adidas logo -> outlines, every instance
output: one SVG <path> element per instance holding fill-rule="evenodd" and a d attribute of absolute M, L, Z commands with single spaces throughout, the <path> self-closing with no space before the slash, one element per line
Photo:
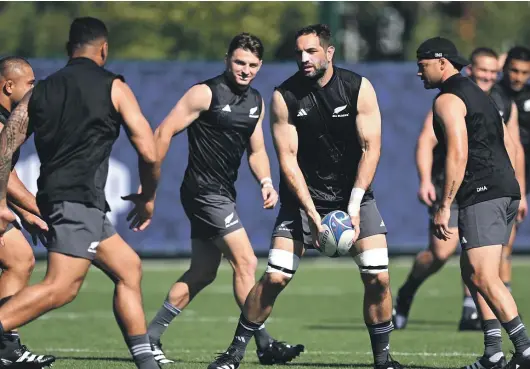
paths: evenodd
<path fill-rule="evenodd" d="M 461 242 L 461 244 L 466 244 L 467 242 L 466 238 L 464 237 L 462 237 Z"/>
<path fill-rule="evenodd" d="M 382 220 L 380 224 L 380 227 L 385 227 L 385 224 L 383 220 Z"/>
<path fill-rule="evenodd" d="M 253 107 L 255 108 L 251 108 L 249 113 L 249 117 L 254 118 L 260 118 L 258 117 L 260 116 L 255 114 L 258 109 L 258 107 Z"/>
<path fill-rule="evenodd" d="M 304 109 L 300 109 L 297 115 L 297 117 L 306 116 L 307 116 L 307 114 L 305 110 Z"/>
<path fill-rule="evenodd" d="M 340 113 L 346 109 L 347 105 L 343 105 L 345 106 L 340 106 L 334 109 L 332 117 L 345 117 L 349 116 L 349 113 L 347 112 L 342 114 L 338 114 Z"/>
<path fill-rule="evenodd" d="M 239 220 L 237 219 L 234 221 L 232 221 L 234 217 L 234 213 L 233 212 L 225 218 L 225 228 L 231 227 L 239 222 Z"/>
<path fill-rule="evenodd" d="M 222 111 L 229 112 L 231 112 L 231 109 L 229 105 L 228 104 L 224 107 L 223 107 Z"/>

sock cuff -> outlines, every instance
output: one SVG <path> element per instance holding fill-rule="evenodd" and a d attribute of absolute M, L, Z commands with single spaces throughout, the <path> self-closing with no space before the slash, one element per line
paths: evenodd
<path fill-rule="evenodd" d="M 174 306 L 168 301 L 164 301 L 163 307 L 170 312 L 175 316 L 179 315 L 181 312 L 181 310 Z"/>
<path fill-rule="evenodd" d="M 525 327 L 521 320 L 519 316 L 516 317 L 510 321 L 505 323 L 502 323 L 502 325 L 510 337 L 511 336 L 515 334 L 525 328 Z"/>
<path fill-rule="evenodd" d="M 259 330 L 263 323 L 257 323 L 251 322 L 245 318 L 245 317 L 242 313 L 240 316 L 239 324 L 240 324 L 245 328 L 250 331 L 254 331 Z"/>
<path fill-rule="evenodd" d="M 385 334 L 390 333 L 394 328 L 394 326 L 391 320 L 386 322 L 374 324 L 366 324 L 367 327 L 370 335 L 374 335 Z"/>

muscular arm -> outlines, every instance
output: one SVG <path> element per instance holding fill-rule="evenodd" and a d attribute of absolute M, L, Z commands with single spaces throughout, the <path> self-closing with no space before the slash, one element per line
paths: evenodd
<path fill-rule="evenodd" d="M 297 159 L 298 143 L 298 137 L 296 129 L 294 125 L 290 123 L 288 108 L 283 97 L 280 92 L 274 90 L 271 106 L 271 127 L 273 140 L 278 157 L 281 172 L 289 188 L 299 201 L 301 205 L 308 215 L 317 213 L 316 209 L 311 197 L 303 175 L 299 167 Z"/>
<path fill-rule="evenodd" d="M 421 183 L 430 183 L 431 181 L 433 161 L 433 151 L 438 142 L 433 129 L 433 114 L 431 109 L 425 119 L 423 127 L 418 139 L 416 147 L 416 162 L 419 179 Z"/>
<path fill-rule="evenodd" d="M 20 102 L 7 121 L 5 126 L 0 134 L 0 205 L 5 206 L 6 204 L 7 190 L 7 185 L 11 170 L 12 157 L 14 153 L 22 144 L 27 139 L 28 133 L 28 126 L 29 122 L 28 109 L 28 105 L 32 92 L 33 91 L 29 91 Z"/>
<path fill-rule="evenodd" d="M 264 140 L 262 124 L 265 113 L 265 108 L 262 100 L 262 112 L 251 138 L 248 147 L 248 160 L 250 168 L 254 176 L 259 183 L 265 178 L 270 178 L 271 176 L 269 160 L 266 150 Z"/>
<path fill-rule="evenodd" d="M 193 121 L 197 119 L 202 111 L 208 110 L 211 103 L 212 93 L 209 87 L 203 84 L 192 86 L 186 93 L 177 103 L 169 114 L 155 131 L 155 141 L 158 153 L 158 161 L 163 162 L 169 148 L 172 137 L 178 134 L 188 127 Z"/>
<path fill-rule="evenodd" d="M 377 101 L 376 94 L 371 84 L 367 79 L 363 78 L 361 84 L 357 106 L 358 113 L 356 122 L 358 138 L 363 152 L 358 167 L 357 177 L 354 184 L 354 188 L 359 188 L 366 191 L 372 182 L 375 175 L 376 169 L 379 161 L 381 149 L 381 117 Z"/>
<path fill-rule="evenodd" d="M 516 105 L 512 101 L 511 115 L 506 125 L 506 130 L 509 134 L 512 140 L 515 147 L 515 164 L 514 168 L 516 177 L 518 181 L 520 188 L 521 194 L 524 194 L 526 190 L 525 165 L 525 160 L 524 149 L 521 143 L 518 119 L 518 111 Z"/>
<path fill-rule="evenodd" d="M 445 167 L 445 181 L 441 207 L 449 209 L 462 183 L 464 176 L 468 158 L 468 145 L 467 130 L 465 122 L 465 117 L 467 113 L 465 105 L 461 99 L 451 94 L 444 94 L 437 98 L 434 107 L 437 115 L 440 119 L 443 129 L 445 137 L 447 152 Z"/>
<path fill-rule="evenodd" d="M 20 215 L 20 211 L 23 210 L 38 216 L 40 216 L 40 211 L 37 205 L 35 196 L 30 192 L 28 190 L 23 183 L 19 178 L 15 169 L 14 168 L 11 172 L 8 183 L 7 193 L 9 205 Z"/>
<path fill-rule="evenodd" d="M 137 152 L 139 157 L 139 164 L 140 180 L 142 187 L 142 193 L 149 199 L 154 198 L 160 174 L 160 166 L 157 157 L 153 133 L 148 122 L 142 113 L 139 105 L 133 93 L 127 84 L 118 79 L 113 82 L 111 95 L 113 104 L 124 120 L 126 130 L 130 140 Z"/>

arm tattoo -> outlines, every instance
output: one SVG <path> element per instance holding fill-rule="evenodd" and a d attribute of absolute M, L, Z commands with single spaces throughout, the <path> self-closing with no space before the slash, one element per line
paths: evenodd
<path fill-rule="evenodd" d="M 453 196 L 454 189 L 455 185 L 455 181 L 453 181 L 451 185 L 451 188 L 448 195 L 448 197 L 450 200 Z"/>
<path fill-rule="evenodd" d="M 14 111 L 13 111 L 0 134 L 0 201 L 6 198 L 7 183 L 11 169 L 12 155 L 21 145 L 26 140 L 29 121 L 28 110 L 28 104 L 31 94 L 31 90 L 25 96 Z"/>

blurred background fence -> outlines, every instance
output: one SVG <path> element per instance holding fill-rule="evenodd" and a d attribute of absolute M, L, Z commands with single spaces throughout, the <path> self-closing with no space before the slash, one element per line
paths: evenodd
<path fill-rule="evenodd" d="M 70 23 L 74 17 L 87 15 L 99 17 L 106 22 L 110 32 L 110 61 L 107 66 L 112 71 L 123 74 L 137 96 L 144 113 L 154 130 L 190 85 L 222 72 L 224 67 L 222 60 L 231 37 L 242 31 L 254 33 L 263 40 L 266 50 L 263 66 L 254 83 L 268 104 L 274 87 L 297 70 L 292 58 L 294 30 L 317 21 L 329 23 L 336 34 L 336 64 L 353 70 L 369 78 L 376 89 L 383 120 L 383 152 L 374 185 L 378 205 L 387 225 L 390 251 L 395 254 L 415 252 L 425 246 L 427 239 L 427 211 L 416 198 L 418 183 L 414 160 L 415 143 L 426 113 L 431 105 L 434 92 L 425 90 L 416 76 L 415 49 L 423 39 L 437 35 L 451 38 L 465 56 L 476 46 L 490 46 L 500 53 L 517 44 L 525 45 L 530 35 L 530 2 L 381 2 L 49 2 L 0 2 L 0 39 L 2 55 L 16 54 L 28 57 L 39 80 L 65 65 L 64 47 Z M 145 232 L 137 233 L 128 230 L 125 218 L 130 206 L 119 197 L 137 189 L 138 180 L 136 155 L 123 132 L 112 153 L 111 167 L 106 191 L 112 210 L 111 219 L 122 236 L 143 256 L 184 256 L 189 254 L 189 224 L 180 204 L 179 189 L 187 162 L 187 133 L 175 137 L 163 167 L 155 217 L 151 225 Z M 237 185 L 239 214 L 258 254 L 267 254 L 274 219 L 278 210 L 266 211 L 262 209 L 259 189 L 243 160 Z M 20 176 L 31 191 L 35 192 L 39 166 L 32 142 L 24 146 L 21 159 L 17 167 Z M 530 227 L 527 220 L 522 226 L 516 242 L 515 252 L 530 252 Z M 264 125 L 266 141 L 276 185 L 279 174 L 268 125 L 268 113 Z M 39 246 L 36 250 L 40 256 L 45 250 Z"/>

